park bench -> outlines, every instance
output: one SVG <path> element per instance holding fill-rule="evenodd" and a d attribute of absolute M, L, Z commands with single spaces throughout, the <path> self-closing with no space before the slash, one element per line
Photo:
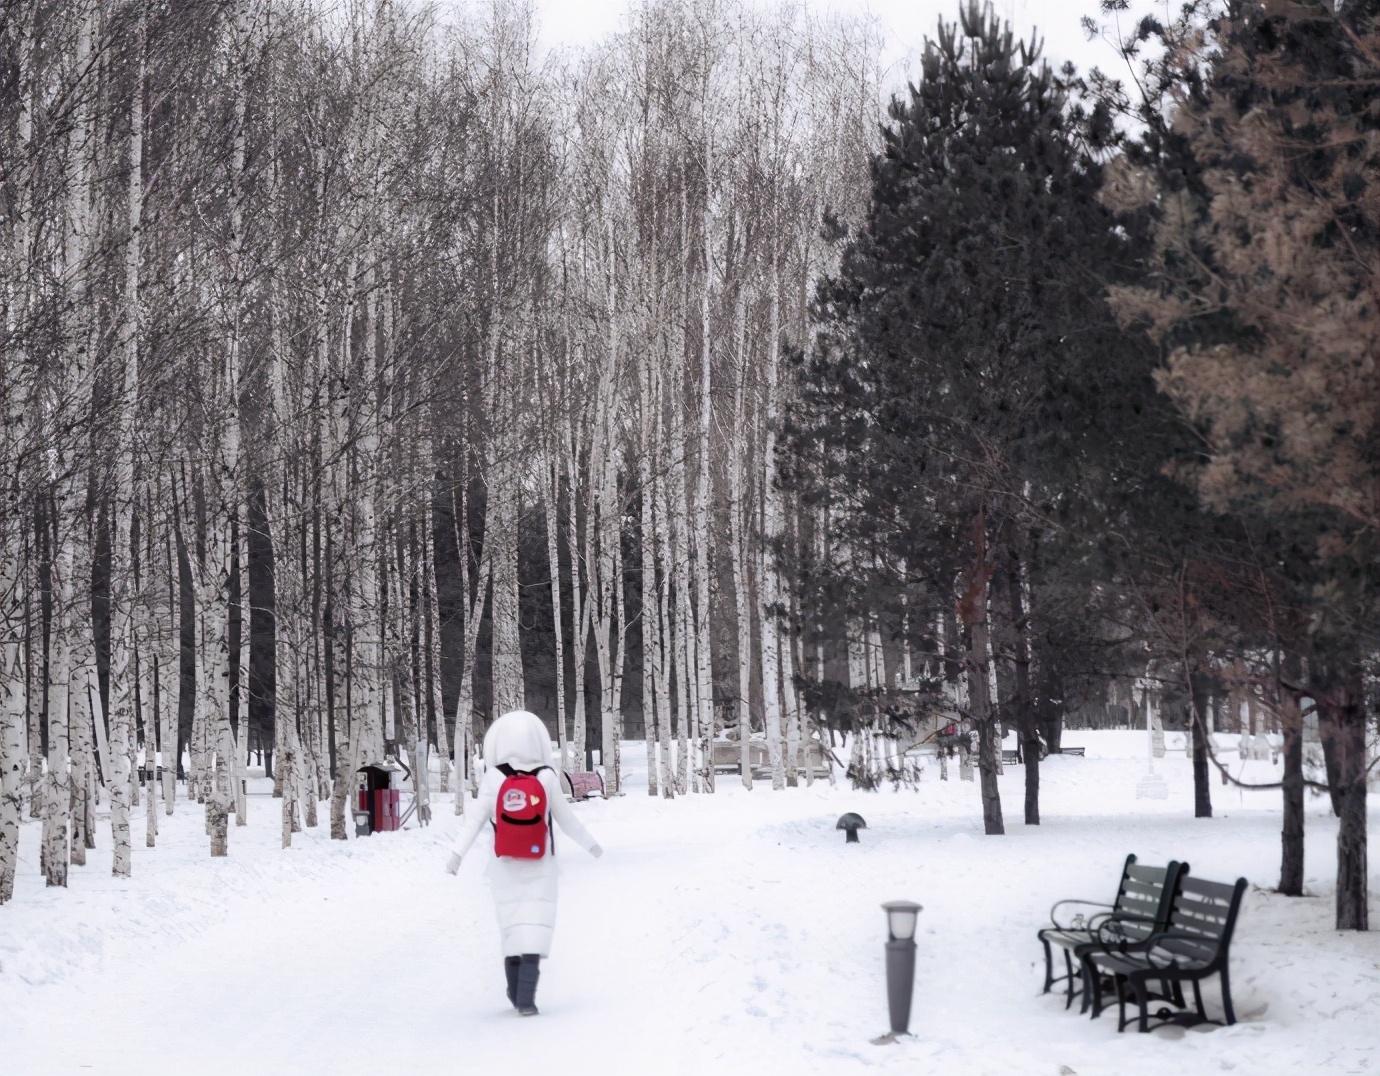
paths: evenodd
<path fill-rule="evenodd" d="M 563 776 L 569 788 L 571 796 L 574 800 L 585 800 L 596 794 L 606 798 L 605 784 L 601 775 L 593 771 L 564 771 Z"/>
<path fill-rule="evenodd" d="M 1110 977 L 1114 984 L 1119 1008 L 1118 1031 L 1127 1027 L 1126 1004 L 1129 997 L 1138 1007 L 1137 1026 L 1142 1033 L 1151 1029 L 1151 1001 L 1172 1003 L 1179 1011 L 1162 1006 L 1154 1013 L 1155 1027 L 1171 1024 L 1185 1027 L 1205 1023 L 1230 1026 L 1236 1020 L 1231 997 L 1228 964 L 1230 945 L 1247 881 L 1241 877 L 1233 884 L 1183 877 L 1165 929 L 1158 930 L 1134 949 L 1112 945 L 1091 950 L 1084 954 L 1085 981 L 1093 993 L 1093 1016 L 1102 1010 L 1103 975 Z M 1225 1021 L 1210 1020 L 1204 1007 L 1200 983 L 1214 975 L 1219 976 Z M 1194 1004 L 1190 1011 L 1184 998 L 1181 983 L 1192 984 Z M 1160 993 L 1150 993 L 1151 983 L 1160 984 Z"/>
<path fill-rule="evenodd" d="M 711 760 L 715 773 L 736 773 L 741 767 L 741 743 L 736 740 L 712 740 L 711 745 Z M 749 766 L 755 773 L 759 768 L 769 768 L 769 761 L 766 743 L 750 739 L 748 744 Z"/>
<path fill-rule="evenodd" d="M 1056 751 L 1049 752 L 1042 749 L 1041 759 L 1045 758 L 1049 754 L 1058 754 L 1081 757 L 1085 757 L 1085 746 L 1063 747 Z M 1002 751 L 1002 765 L 1012 765 L 1023 764 L 1017 749 L 1004 749 Z"/>
<path fill-rule="evenodd" d="M 1175 897 L 1188 870 L 1188 864 L 1171 861 L 1163 868 L 1139 864 L 1134 853 L 1126 857 L 1114 900 L 1109 904 L 1083 900 L 1066 899 L 1055 902 L 1050 911 L 1051 925 L 1038 931 L 1037 936 L 1043 947 L 1046 967 L 1043 992 L 1048 993 L 1056 983 L 1065 983 L 1067 1009 L 1079 993 L 1083 995 L 1082 1012 L 1089 1007 L 1085 957 L 1106 944 L 1121 944 L 1127 949 L 1146 943 L 1155 933 L 1166 929 Z M 1053 951 L 1056 947 L 1062 951 L 1066 974 L 1054 975 Z M 1075 913 L 1060 910 L 1074 907 L 1085 909 Z"/>
<path fill-rule="evenodd" d="M 741 768 L 741 744 L 736 740 L 714 740 L 711 744 L 711 760 L 715 772 L 722 774 L 739 772 Z M 812 739 L 800 742 L 799 761 L 800 772 L 812 771 L 815 777 L 828 777 L 830 772 L 828 755 L 820 741 Z M 771 777 L 771 764 L 767 745 L 762 741 L 750 740 L 748 745 L 749 753 L 749 767 L 753 777 Z M 785 746 L 783 742 L 782 748 L 784 756 Z"/>

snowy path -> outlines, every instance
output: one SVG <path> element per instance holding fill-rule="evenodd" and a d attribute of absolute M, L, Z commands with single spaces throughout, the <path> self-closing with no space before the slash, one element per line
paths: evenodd
<path fill-rule="evenodd" d="M 230 860 L 209 861 L 197 814 L 182 805 L 153 852 L 142 851 L 142 819 L 136 825 L 136 880 L 121 886 L 104 874 L 108 853 L 99 849 L 66 893 L 44 892 L 29 861 L 16 903 L 0 912 L 0 1071 L 5 1076 L 164 1071 L 170 1062 L 192 1073 L 363 1073 L 384 1068 L 423 1074 L 534 1070 L 535 1065 L 614 1073 L 1057 1072 L 1380 1072 L 1370 1029 L 1380 1011 L 1380 936 L 1335 936 L 1328 897 L 1292 901 L 1253 891 L 1240 931 L 1233 969 L 1241 1024 L 1229 1030 L 1141 1038 L 1062 1012 L 1062 1002 L 1041 997 L 1034 930 L 1056 896 L 1104 897 L 1126 850 L 1152 862 L 1177 854 L 1206 876 L 1273 884 L 1279 839 L 1277 796 L 1215 789 L 1220 817 L 1200 824 L 1186 817 L 1187 763 L 1170 759 L 1173 798 L 1165 805 L 1131 799 L 1137 762 L 1058 760 L 1046 770 L 1047 823 L 1036 832 L 1010 820 L 1006 839 L 981 837 L 974 785 L 932 781 L 916 793 L 863 795 L 821 786 L 775 794 L 730 789 L 711 800 L 647 801 L 639 795 L 580 807 L 609 852 L 598 863 L 566 845 L 556 949 L 543 971 L 538 1020 L 516 1018 L 502 995 L 501 956 L 477 856 L 454 879 L 443 873 L 444 845 L 456 822 L 441 803 L 434 828 L 339 845 L 305 831 L 292 851 L 277 850 L 270 800 L 255 796 L 250 828 L 232 831 Z M 897 896 L 923 902 L 913 1041 L 888 1048 L 867 1042 L 885 1028 L 879 902 Z M 1328 894 L 1333 825 L 1315 802 L 1309 820 L 1309 887 Z M 860 809 L 870 823 L 860 846 L 844 846 L 832 823 L 848 808 Z M 1019 770 L 1002 779 L 1008 811 L 1018 804 Z M 26 857 L 36 853 L 36 827 L 25 827 Z M 1080 814 L 1095 801 L 1113 803 L 1105 815 Z"/>

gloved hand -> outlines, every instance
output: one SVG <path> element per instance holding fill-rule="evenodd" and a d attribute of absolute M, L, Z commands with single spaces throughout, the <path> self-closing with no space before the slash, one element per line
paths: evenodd
<path fill-rule="evenodd" d="M 449 874 L 456 875 L 461 865 L 462 858 L 459 853 L 452 852 L 447 863 L 446 869 Z"/>
<path fill-rule="evenodd" d="M 590 850 L 590 854 L 597 859 L 603 855 L 603 849 L 599 844 L 595 843 Z"/>

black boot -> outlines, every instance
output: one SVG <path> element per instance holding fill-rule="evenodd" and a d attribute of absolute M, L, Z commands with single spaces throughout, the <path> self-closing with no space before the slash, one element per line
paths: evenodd
<path fill-rule="evenodd" d="M 535 954 L 523 954 L 517 971 L 516 1006 L 520 1014 L 525 1016 L 538 1015 L 538 1010 L 534 1001 L 539 977 L 539 956 Z"/>
<path fill-rule="evenodd" d="M 522 958 L 518 956 L 504 957 L 505 972 L 507 985 L 506 993 L 510 1004 L 517 1005 L 517 995 L 519 968 Z"/>

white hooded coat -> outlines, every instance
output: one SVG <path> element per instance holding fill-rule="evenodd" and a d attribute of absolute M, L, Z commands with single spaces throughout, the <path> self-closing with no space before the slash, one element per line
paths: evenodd
<path fill-rule="evenodd" d="M 559 775 L 553 770 L 550 738 L 540 718 L 526 711 L 505 713 L 489 728 L 484 741 L 485 772 L 474 809 L 467 813 L 453 851 L 463 858 L 483 830 L 493 831 L 499 791 L 506 776 L 497 768 L 502 765 L 529 772 L 545 767 L 538 775 L 550 806 L 548 825 L 553 819 L 563 832 L 592 855 L 598 853 L 598 845 L 563 797 Z M 486 871 L 495 902 L 505 957 L 527 954 L 549 956 L 558 896 L 556 849 L 558 842 L 553 828 L 544 857 L 534 860 L 489 855 Z"/>

